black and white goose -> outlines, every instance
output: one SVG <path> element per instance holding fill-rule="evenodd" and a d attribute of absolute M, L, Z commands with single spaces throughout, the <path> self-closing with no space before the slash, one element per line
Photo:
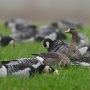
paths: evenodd
<path fill-rule="evenodd" d="M 37 62 L 37 64 L 34 60 L 33 62 L 31 58 L 31 62 L 29 57 L 29 61 L 25 61 L 27 60 L 25 58 L 23 62 L 21 59 L 18 63 L 17 60 L 2 62 L 1 62 L 0 66 L 1 64 L 0 70 L 0 76 L 6 77 L 8 75 L 22 76 L 22 75 L 26 77 L 30 76 L 30 75 L 36 71 L 39 73 L 42 73 L 43 71 L 48 73 L 52 73 L 52 72 L 56 74 L 60 74 L 58 72 L 58 70 L 54 69 L 51 67 L 47 65 L 42 64 L 42 58 L 40 57 L 36 57 L 39 59 L 40 59 L 41 62 Z M 1 73 L 2 70 L 4 72 Z M 31 63 L 34 62 L 34 64 Z"/>
<path fill-rule="evenodd" d="M 27 42 L 31 41 L 31 42 L 35 40 L 35 36 L 37 32 L 36 27 L 35 25 L 27 25 L 24 29 L 24 31 L 22 28 L 22 33 L 20 30 L 20 32 L 15 34 L 11 34 L 10 37 L 12 38 L 17 42 Z M 19 31 L 19 30 L 18 29 L 18 31 Z"/>
<path fill-rule="evenodd" d="M 58 25 L 52 24 L 48 25 L 49 26 L 46 25 L 42 26 L 37 30 L 36 39 L 41 37 L 42 39 L 49 38 L 53 40 L 60 39 L 66 39 L 67 38 L 66 35 L 65 35 L 61 32 L 59 30 L 57 26 Z"/>
<path fill-rule="evenodd" d="M 15 46 L 15 40 L 12 38 L 8 36 L 2 36 L 0 33 L 0 45 L 4 47 L 8 45 L 8 44 L 12 44 L 10 45 Z"/>
<path fill-rule="evenodd" d="M 28 24 L 26 21 L 20 18 L 16 18 L 9 20 L 5 22 L 5 26 L 11 28 L 13 34 L 20 32 L 22 32 L 22 29 L 24 32 L 24 29 Z"/>
<path fill-rule="evenodd" d="M 46 39 L 44 39 L 43 44 L 43 45 L 48 51 L 49 52 L 61 52 L 70 46 L 69 45 L 67 42 L 66 42 L 59 40 L 52 40 L 48 38 Z M 88 51 L 89 53 L 90 49 L 90 45 L 81 45 L 77 46 L 77 48 L 80 52 L 82 55 L 86 53 Z"/>
<path fill-rule="evenodd" d="M 78 35 L 76 41 L 77 42 L 81 44 L 87 44 L 88 46 L 89 42 L 89 38 L 83 33 L 78 33 Z"/>
<path fill-rule="evenodd" d="M 83 28 L 83 24 L 79 22 L 72 20 L 61 20 L 57 22 L 58 26 L 60 29 L 60 30 L 64 30 L 69 28 L 72 27 L 78 28 L 82 30 Z"/>
<path fill-rule="evenodd" d="M 54 73 L 58 75 L 59 73 L 57 72 L 59 71 L 47 65 L 42 64 L 40 65 L 36 68 L 33 68 L 35 67 L 31 65 L 26 63 L 19 63 L 21 64 L 16 64 L 12 65 L 4 64 L 5 65 L 1 64 L 0 65 L 0 77 L 5 77 L 9 75 L 21 77 L 20 76 L 28 77 L 32 75 L 33 73 L 38 72 L 40 74 L 43 72 L 50 73 Z"/>

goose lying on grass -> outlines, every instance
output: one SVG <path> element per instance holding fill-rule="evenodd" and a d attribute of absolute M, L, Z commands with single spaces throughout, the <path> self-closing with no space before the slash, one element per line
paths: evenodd
<path fill-rule="evenodd" d="M 0 77 L 5 77 L 9 75 L 21 77 L 21 76 L 28 77 L 32 75 L 33 73 L 38 72 L 40 74 L 43 72 L 50 73 L 54 73 L 58 75 L 58 73 L 59 75 L 58 70 L 52 68 L 52 67 L 42 64 L 40 65 L 36 68 L 33 67 L 35 66 L 25 63 L 19 63 L 21 64 L 10 65 L 6 64 L 2 65 L 4 64 L 0 64 Z"/>
<path fill-rule="evenodd" d="M 12 38 L 8 36 L 4 36 L 0 34 L 0 45 L 4 47 L 8 45 L 8 44 L 12 44 L 10 45 L 15 46 L 15 40 Z"/>
<path fill-rule="evenodd" d="M 54 69 L 51 67 L 42 63 L 44 59 L 38 56 L 37 57 L 33 59 L 34 58 L 31 58 L 27 59 L 29 58 L 24 58 L 16 60 L 6 61 L 2 61 L 0 65 L 0 76 L 3 77 L 1 76 L 5 77 L 9 75 L 19 76 L 23 76 L 28 77 L 29 76 L 36 71 L 39 73 L 42 73 L 43 71 L 49 73 L 54 72 L 52 73 L 59 74 L 58 71 L 59 70 Z"/>
<path fill-rule="evenodd" d="M 43 60 L 44 64 L 52 66 L 55 65 L 62 67 L 65 67 L 71 65 L 70 59 L 64 54 L 57 52 L 47 52 L 49 53 L 44 53 L 32 54 L 33 55 L 40 56 L 38 57 L 43 57 L 44 58 L 44 62 Z"/>

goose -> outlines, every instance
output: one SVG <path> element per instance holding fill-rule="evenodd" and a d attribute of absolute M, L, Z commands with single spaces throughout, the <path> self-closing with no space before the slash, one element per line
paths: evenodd
<path fill-rule="evenodd" d="M 86 55 L 81 57 L 74 60 L 77 65 L 86 66 L 88 66 L 89 68 L 90 64 L 90 53 L 89 53 Z"/>
<path fill-rule="evenodd" d="M 16 18 L 9 20 L 5 22 L 5 27 L 7 27 L 11 28 L 13 34 L 18 33 L 18 30 L 20 32 L 21 31 L 22 33 L 22 28 L 24 31 L 24 29 L 28 24 L 26 21 L 20 18 Z"/>
<path fill-rule="evenodd" d="M 83 24 L 79 22 L 77 22 L 73 20 L 61 20 L 57 22 L 58 26 L 60 29 L 60 30 L 64 30 L 70 28 L 71 27 L 78 28 L 82 30 L 83 30 Z"/>
<path fill-rule="evenodd" d="M 0 64 L 0 77 L 4 77 L 5 79 L 5 77 L 10 75 L 15 76 L 19 76 L 17 77 L 24 76 L 26 78 L 32 75 L 33 73 L 38 72 L 40 74 L 43 72 L 49 73 L 53 73 L 52 72 L 58 75 L 58 73 L 59 75 L 58 70 L 55 69 L 46 65 L 42 64 L 40 65 L 36 68 L 35 68 L 29 64 L 25 63 L 21 63 L 17 64 L 11 65 L 6 64 L 2 65 L 4 64 Z"/>
<path fill-rule="evenodd" d="M 14 48 L 15 44 L 15 40 L 12 38 L 8 36 L 4 36 L 0 34 L 0 45 L 4 47 L 8 45 L 9 44 L 11 44 Z"/>
<path fill-rule="evenodd" d="M 76 48 L 76 38 L 78 34 L 77 30 L 75 28 L 71 28 L 67 30 L 66 29 L 65 33 L 69 33 L 72 34 L 71 43 L 70 41 L 69 48 L 66 48 L 66 50 L 63 50 L 62 53 L 63 53 L 71 59 L 80 57 L 81 55 L 80 51 Z"/>
<path fill-rule="evenodd" d="M 67 38 L 66 35 L 59 31 L 58 27 L 56 26 L 58 25 L 52 24 L 48 25 L 44 25 L 38 28 L 37 33 L 35 37 L 36 37 L 36 39 L 41 37 L 42 39 L 42 40 L 46 38 L 50 38 L 54 40 L 59 39 L 66 39 Z M 41 40 L 41 39 L 40 38 L 40 40 Z"/>
<path fill-rule="evenodd" d="M 53 66 L 54 65 L 60 66 L 63 67 L 69 66 L 71 64 L 70 60 L 65 54 L 57 52 L 47 52 L 49 53 L 44 53 L 32 54 L 33 55 L 40 56 L 38 57 L 43 57 L 44 59 L 43 63 L 47 65 Z"/>
<path fill-rule="evenodd" d="M 77 42 L 81 44 L 87 44 L 88 46 L 89 41 L 88 37 L 83 33 L 78 33 L 78 35 L 76 41 Z"/>
<path fill-rule="evenodd" d="M 49 38 L 47 38 L 43 40 L 43 45 L 48 51 L 49 52 L 61 52 L 67 48 L 69 48 L 69 43 L 65 42 L 66 41 L 57 40 L 53 40 Z M 88 52 L 90 51 L 90 45 L 84 44 L 80 45 L 79 44 L 76 48 L 79 50 L 82 55 L 83 55 Z"/>
<path fill-rule="evenodd" d="M 12 38 L 17 42 L 27 42 L 31 41 L 31 42 L 35 41 L 35 36 L 37 32 L 36 30 L 36 26 L 32 25 L 28 25 L 28 26 L 23 29 L 25 30 L 21 30 L 23 31 L 15 34 L 11 34 L 10 37 Z M 18 29 L 18 31 L 19 31 L 19 30 Z"/>

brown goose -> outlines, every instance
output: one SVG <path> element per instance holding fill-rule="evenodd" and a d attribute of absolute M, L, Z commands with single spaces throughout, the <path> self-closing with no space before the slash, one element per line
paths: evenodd
<path fill-rule="evenodd" d="M 33 54 L 32 55 L 40 56 L 44 58 L 44 64 L 52 66 L 55 65 L 62 67 L 63 67 L 67 66 L 71 64 L 70 59 L 64 54 L 57 52 L 47 52 L 49 53 L 45 53 Z"/>
<path fill-rule="evenodd" d="M 69 29 L 64 32 L 72 34 L 72 38 L 70 43 L 69 48 L 67 48 L 61 52 L 63 53 L 71 59 L 77 58 L 81 56 L 81 55 L 80 51 L 76 48 L 76 38 L 78 34 L 77 30 L 75 28 L 71 28 Z"/>

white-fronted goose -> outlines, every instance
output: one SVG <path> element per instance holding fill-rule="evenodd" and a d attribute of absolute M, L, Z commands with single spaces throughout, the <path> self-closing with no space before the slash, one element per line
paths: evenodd
<path fill-rule="evenodd" d="M 4 47 L 8 45 L 8 44 L 12 44 L 10 45 L 15 46 L 15 40 L 12 38 L 8 36 L 2 36 L 0 33 L 0 45 Z"/>
<path fill-rule="evenodd" d="M 72 34 L 71 42 L 70 43 L 69 48 L 67 48 L 67 49 L 62 51 L 62 53 L 63 53 L 71 59 L 80 57 L 81 55 L 80 51 L 76 48 L 76 40 L 78 33 L 76 29 L 75 28 L 71 28 L 67 30 L 64 32 Z"/>
<path fill-rule="evenodd" d="M 45 53 L 33 54 L 32 55 L 40 56 L 44 58 L 44 64 L 52 66 L 53 65 L 62 66 L 63 67 L 67 66 L 71 64 L 70 59 L 64 54 L 57 52 L 47 52 L 49 53 Z"/>

